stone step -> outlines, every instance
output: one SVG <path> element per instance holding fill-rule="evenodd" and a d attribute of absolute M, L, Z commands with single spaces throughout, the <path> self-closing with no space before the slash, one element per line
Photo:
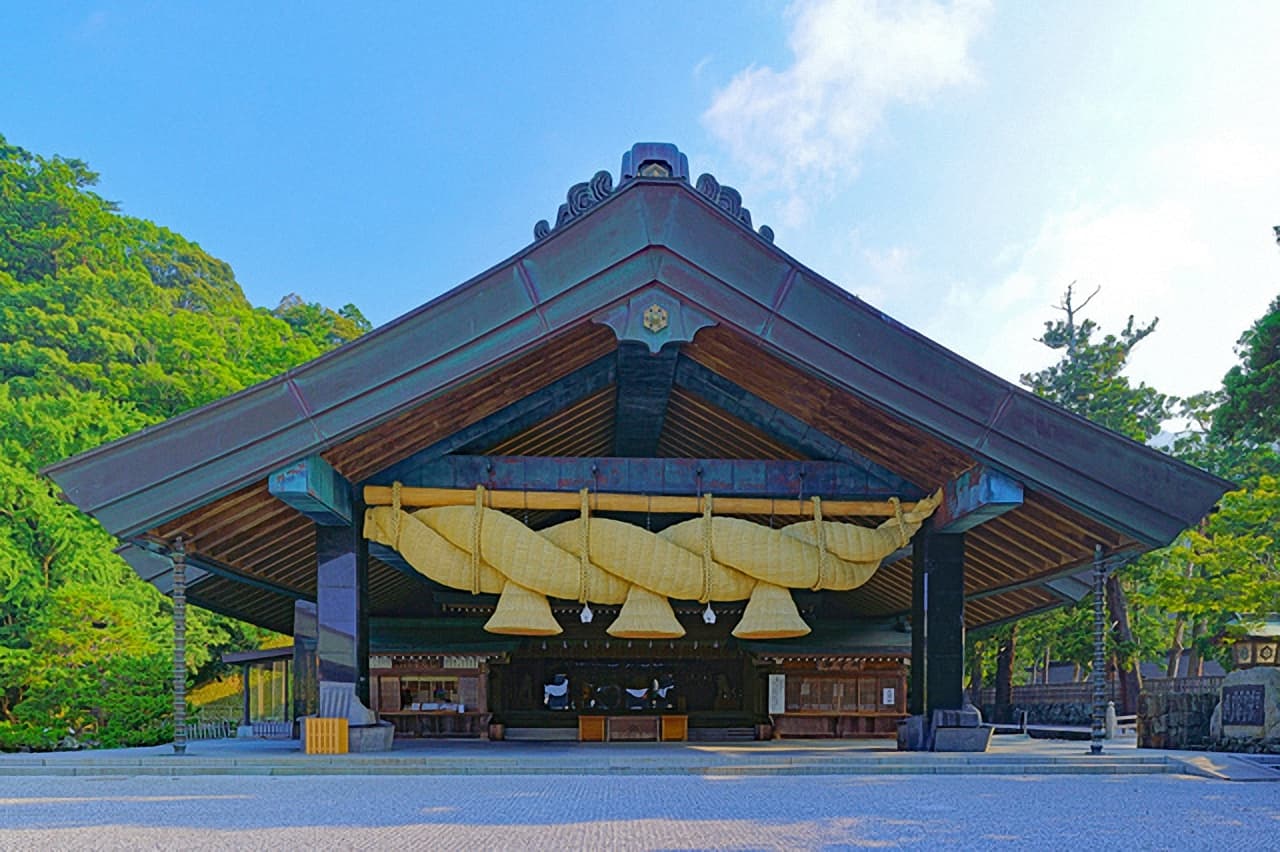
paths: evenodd
<path fill-rule="evenodd" d="M 751 727 L 718 727 L 716 728 L 689 728 L 688 733 L 688 741 L 717 742 L 738 742 L 755 740 L 755 729 Z"/>
<path fill-rule="evenodd" d="M 527 757 L 517 760 L 467 759 L 420 759 L 380 760 L 291 758 L 268 761 L 197 761 L 180 758 L 132 763 L 51 761 L 47 764 L 0 762 L 0 776 L 120 776 L 422 774 L 439 775 L 467 774 L 494 775 L 523 774 L 676 774 L 748 776 L 755 775 L 915 775 L 948 774 L 997 775 L 1124 774 L 1164 774 L 1185 771 L 1176 761 L 1116 759 L 989 761 L 907 759 L 882 763 L 863 760 L 823 760 L 805 761 L 751 760 L 733 763 L 662 760 L 659 756 L 599 752 L 576 759 Z"/>
<path fill-rule="evenodd" d="M 507 727 L 505 731 L 505 739 L 515 741 L 542 741 L 555 742 L 578 741 L 578 728 Z"/>

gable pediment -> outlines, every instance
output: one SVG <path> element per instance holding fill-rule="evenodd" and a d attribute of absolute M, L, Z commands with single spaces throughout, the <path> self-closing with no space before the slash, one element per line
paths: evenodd
<path fill-rule="evenodd" d="M 682 359 L 703 370 L 701 391 L 676 363 L 672 380 L 679 405 L 705 404 L 749 424 L 758 402 L 781 414 L 763 430 L 809 431 L 808 440 L 854 451 L 904 479 L 926 488 L 978 462 L 1013 477 L 1049 499 L 1083 513 L 1105 527 L 1149 545 L 1165 543 L 1209 508 L 1228 484 L 1080 419 L 996 377 L 886 316 L 802 265 L 742 221 L 741 204 L 718 187 L 713 195 L 681 178 L 634 175 L 507 260 L 360 339 L 262 384 L 46 469 L 70 499 L 118 535 L 132 537 L 262 481 L 272 472 L 309 455 L 322 454 L 352 482 L 362 481 L 436 442 L 454 440 L 485 418 L 512 411 L 511 434 L 564 406 L 553 398 L 541 412 L 521 403 L 617 352 L 619 339 L 641 341 L 652 352 L 679 345 Z M 732 387 L 745 391 L 735 412 Z M 723 378 L 722 398 L 707 398 Z"/>

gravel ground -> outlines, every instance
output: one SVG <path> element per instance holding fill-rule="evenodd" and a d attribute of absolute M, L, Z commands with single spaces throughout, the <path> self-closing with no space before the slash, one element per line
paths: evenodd
<path fill-rule="evenodd" d="M 558 849 L 837 849 L 863 847 L 1058 849 L 1280 849 L 1280 784 L 1232 784 L 1182 776 L 874 777 L 831 776 L 722 778 L 581 776 L 215 777 L 0 778 L 0 850 L 107 849 Z"/>

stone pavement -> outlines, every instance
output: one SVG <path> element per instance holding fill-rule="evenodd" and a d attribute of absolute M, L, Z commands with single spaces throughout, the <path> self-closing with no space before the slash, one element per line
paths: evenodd
<path fill-rule="evenodd" d="M 1280 835 L 1280 796 L 1275 785 L 1229 783 L 1182 775 L 1006 776 L 627 776 L 583 774 L 494 776 L 0 777 L 0 850 L 76 849 L 211 849 L 278 850 L 291 849 L 463 850 L 836 849 L 871 847 L 927 849 L 1275 849 Z"/>
<path fill-rule="evenodd" d="M 669 743 L 486 742 L 475 740 L 399 740 L 391 753 L 330 756 L 302 754 L 296 741 L 254 740 L 215 740 L 191 742 L 186 755 L 174 755 L 170 746 L 116 750 L 0 755 L 0 776 L 245 775 L 687 775 L 700 776 L 839 775 L 923 775 L 1190 774 L 1230 780 L 1280 780 L 1280 773 L 1229 755 L 1136 749 L 1133 737 L 1108 742 L 1102 756 L 1089 755 L 1087 743 L 1036 739 L 1016 735 L 995 737 L 990 752 L 979 754 L 899 753 L 890 740 L 781 741 L 731 744 Z"/>

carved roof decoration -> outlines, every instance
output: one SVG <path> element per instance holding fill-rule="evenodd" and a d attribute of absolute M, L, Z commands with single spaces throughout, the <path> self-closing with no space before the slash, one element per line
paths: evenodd
<path fill-rule="evenodd" d="M 588 211 L 611 195 L 613 191 L 612 174 L 605 170 L 600 170 L 588 181 L 575 184 L 568 190 L 565 203 L 559 207 L 554 228 L 559 228 Z M 534 240 L 540 240 L 549 235 L 552 229 L 547 220 L 538 220 L 534 227 Z"/>
<path fill-rule="evenodd" d="M 638 143 L 622 155 L 621 184 L 638 178 L 677 180 L 688 183 L 688 158 L 673 145 L 666 143 Z M 535 242 L 544 239 L 552 232 L 579 217 L 609 197 L 613 192 L 612 176 L 608 171 L 600 170 L 588 181 L 575 184 L 568 190 L 565 203 L 559 206 L 554 227 L 545 218 L 534 225 Z M 720 184 L 712 174 L 704 173 L 697 179 L 696 190 L 729 217 L 749 230 L 753 229 L 750 211 L 742 205 L 741 194 L 732 187 Z M 769 226 L 763 224 L 757 233 L 766 242 L 773 243 L 775 234 Z"/>
<path fill-rule="evenodd" d="M 741 194 L 732 187 L 720 184 L 710 173 L 704 173 L 698 178 L 695 189 L 730 217 L 750 230 L 753 228 L 750 211 L 742 205 Z M 774 242 L 774 231 L 768 226 L 762 225 L 757 233 L 768 243 Z"/>

